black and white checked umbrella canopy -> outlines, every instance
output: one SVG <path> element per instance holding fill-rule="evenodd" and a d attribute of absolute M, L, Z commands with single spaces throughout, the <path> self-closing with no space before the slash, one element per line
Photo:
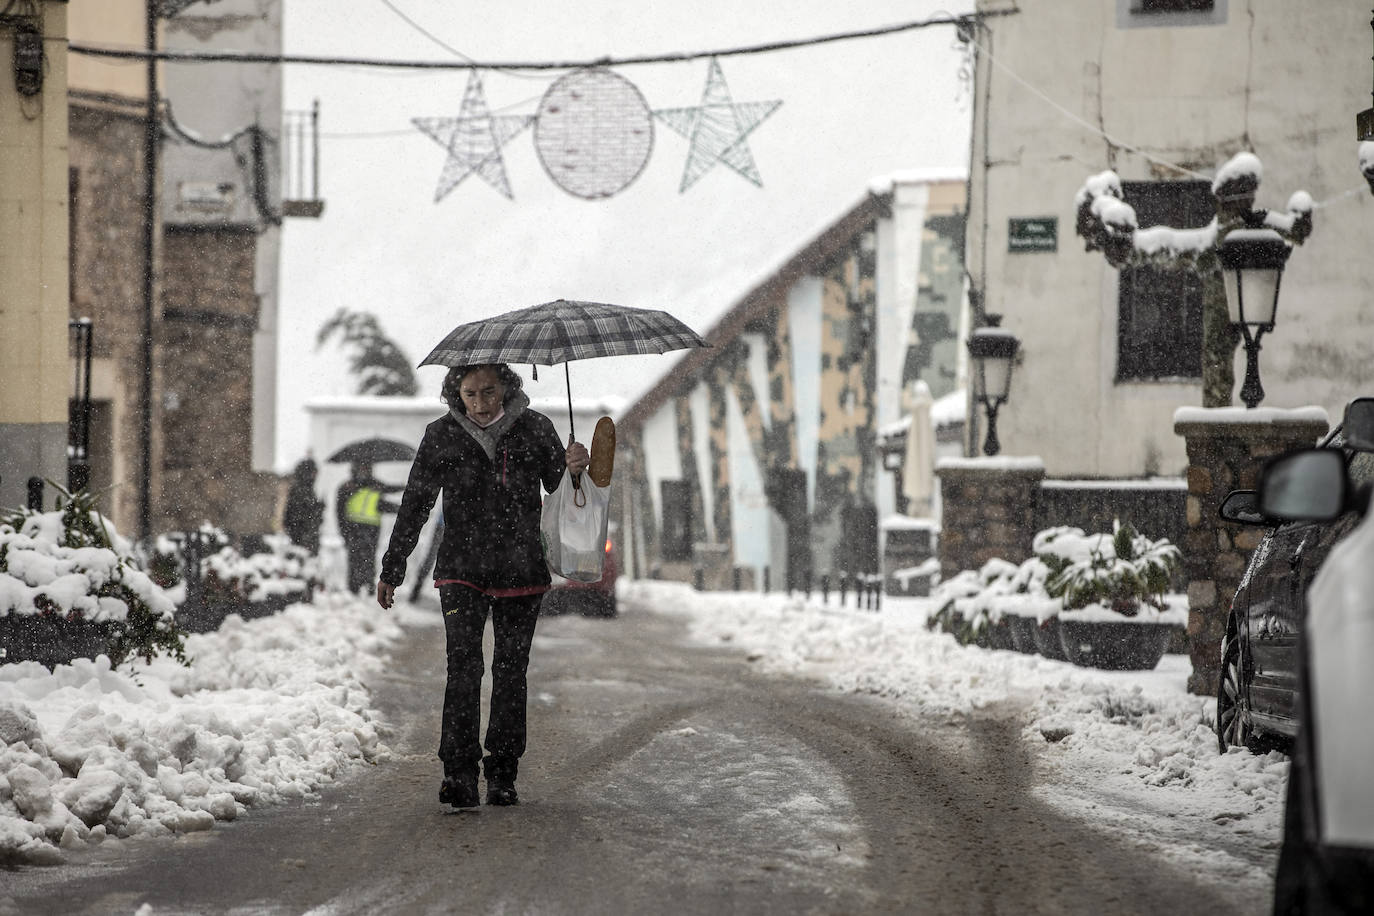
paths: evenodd
<path fill-rule="evenodd" d="M 433 350 L 419 365 L 463 366 L 502 363 L 553 365 L 581 359 L 623 355 L 660 354 L 673 350 L 710 346 L 699 335 L 667 312 L 623 306 L 561 299 L 457 326 Z"/>

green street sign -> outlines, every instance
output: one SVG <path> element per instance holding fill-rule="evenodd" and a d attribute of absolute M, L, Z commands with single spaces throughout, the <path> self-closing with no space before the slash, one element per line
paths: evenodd
<path fill-rule="evenodd" d="M 1057 217 L 1039 217 L 1037 218 L 1010 218 L 1008 225 L 1008 251 L 1013 253 L 1038 252 L 1052 252 L 1057 250 Z"/>

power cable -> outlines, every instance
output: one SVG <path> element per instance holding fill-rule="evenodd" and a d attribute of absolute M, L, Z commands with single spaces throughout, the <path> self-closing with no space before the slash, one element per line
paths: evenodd
<path fill-rule="evenodd" d="M 448 44 L 428 30 L 398 8 L 389 0 L 378 0 L 384 6 L 418 32 L 440 47 L 446 50 L 463 60 L 470 63 L 474 62 L 470 56 Z M 543 75 L 525 74 L 512 71 L 505 74 L 509 76 L 526 79 L 545 79 Z"/>
<path fill-rule="evenodd" d="M 431 61 L 238 52 L 156 50 L 77 44 L 68 46 L 71 53 L 115 59 L 158 60 L 176 63 L 232 63 L 291 64 L 437 70 L 572 70 L 588 68 L 691 61 L 705 58 L 740 56 L 813 46 L 847 40 L 877 37 L 942 25 L 958 25 L 967 21 L 1013 14 L 1020 11 L 1012 9 L 960 15 L 942 14 L 931 18 L 894 25 L 832 34 L 804 39 L 786 40 L 720 49 L 622 57 L 606 57 L 577 61 Z"/>

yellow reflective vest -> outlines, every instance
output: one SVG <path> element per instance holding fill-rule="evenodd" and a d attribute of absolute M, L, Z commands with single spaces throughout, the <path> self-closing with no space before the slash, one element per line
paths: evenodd
<path fill-rule="evenodd" d="M 345 516 L 350 523 L 374 526 L 380 526 L 381 522 L 380 500 L 381 491 L 367 487 L 361 487 L 348 498 L 345 507 Z"/>

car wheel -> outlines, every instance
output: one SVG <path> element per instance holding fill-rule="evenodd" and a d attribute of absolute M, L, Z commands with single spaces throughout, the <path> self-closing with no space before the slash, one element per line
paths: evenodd
<path fill-rule="evenodd" d="M 1227 626 L 1227 633 L 1222 645 L 1222 663 L 1218 686 L 1216 709 L 1216 730 L 1220 752 L 1224 754 L 1232 747 L 1244 747 L 1254 752 L 1259 747 L 1249 715 L 1247 692 L 1244 686 L 1239 640 L 1234 626 Z"/>

